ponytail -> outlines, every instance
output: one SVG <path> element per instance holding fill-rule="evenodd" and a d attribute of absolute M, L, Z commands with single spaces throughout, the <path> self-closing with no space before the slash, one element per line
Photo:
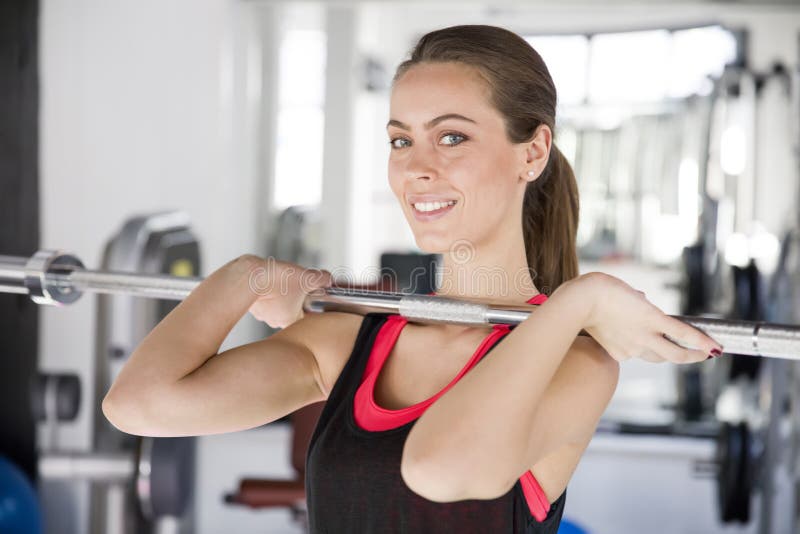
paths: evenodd
<path fill-rule="evenodd" d="M 577 183 L 572 167 L 553 142 L 551 148 L 548 163 L 541 175 L 527 186 L 524 197 L 522 215 L 523 233 L 526 250 L 526 256 L 533 280 L 540 292 L 550 294 L 561 284 L 578 276 L 578 260 L 576 246 L 576 240 L 579 211 L 579 197 Z"/>

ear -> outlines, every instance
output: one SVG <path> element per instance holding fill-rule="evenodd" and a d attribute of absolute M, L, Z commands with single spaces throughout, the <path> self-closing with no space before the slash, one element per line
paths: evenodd
<path fill-rule="evenodd" d="M 552 133 L 549 127 L 545 124 L 540 124 L 531 139 L 532 140 L 519 144 L 522 151 L 521 163 L 520 178 L 528 182 L 536 180 L 542 173 L 547 163 L 552 141 Z"/>

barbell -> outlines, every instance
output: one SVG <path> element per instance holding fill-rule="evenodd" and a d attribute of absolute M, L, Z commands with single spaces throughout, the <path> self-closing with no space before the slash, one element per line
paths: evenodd
<path fill-rule="evenodd" d="M 31 258 L 0 255 L 0 292 L 28 295 L 36 303 L 46 305 L 65 305 L 74 302 L 85 292 L 118 294 L 161 299 L 182 300 L 204 280 L 199 277 L 183 277 L 168 275 L 146 275 L 137 273 L 87 270 L 77 256 L 57 250 L 38 250 Z M 510 305 L 488 304 L 462 299 L 438 296 L 351 289 L 333 286 L 314 290 L 306 296 L 302 307 L 309 312 L 341 311 L 363 315 L 372 312 L 398 314 L 410 320 L 426 323 L 447 323 L 478 326 L 492 324 L 517 325 L 527 318 L 538 305 Z M 673 317 L 698 329 L 722 345 L 726 352 L 743 355 L 800 360 L 800 326 L 751 321 L 673 315 Z M 680 341 L 669 339 L 684 348 L 691 348 Z"/>

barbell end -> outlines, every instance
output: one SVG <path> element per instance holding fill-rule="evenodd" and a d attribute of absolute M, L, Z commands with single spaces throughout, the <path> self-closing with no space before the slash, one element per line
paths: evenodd
<path fill-rule="evenodd" d="M 84 269 L 82 262 L 73 254 L 53 249 L 41 249 L 34 254 L 25 265 L 25 272 L 24 285 L 30 297 L 36 304 L 56 306 L 61 306 L 74 303 L 83 293 L 70 285 L 57 285 L 48 276 L 56 274 L 66 274 L 76 269 Z"/>

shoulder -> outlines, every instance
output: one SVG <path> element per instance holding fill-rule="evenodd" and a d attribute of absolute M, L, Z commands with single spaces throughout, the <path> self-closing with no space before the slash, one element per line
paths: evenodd
<path fill-rule="evenodd" d="M 350 313 L 330 311 L 319 313 L 307 313 L 303 318 L 287 328 L 295 330 L 292 335 L 305 345 L 313 355 L 316 363 L 317 381 L 326 399 L 352 353 L 358 336 L 363 326 L 375 319 L 371 316 L 366 316 Z"/>

